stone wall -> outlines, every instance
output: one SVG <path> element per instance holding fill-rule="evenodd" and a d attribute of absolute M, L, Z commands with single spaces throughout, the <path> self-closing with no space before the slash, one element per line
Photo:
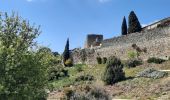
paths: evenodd
<path fill-rule="evenodd" d="M 92 34 L 88 34 L 90 35 L 87 35 L 85 46 L 85 48 L 91 48 L 89 47 L 93 46 L 96 47 L 94 46 L 99 46 L 100 44 L 103 40 L 103 35 Z M 97 43 L 97 44 L 96 45 L 96 43 Z"/>
<path fill-rule="evenodd" d="M 130 51 L 134 51 L 132 44 L 136 44 L 140 49 L 146 48 L 146 52 L 144 53 L 143 51 L 140 55 L 140 58 L 144 60 L 146 60 L 150 57 L 159 57 L 167 59 L 170 55 L 170 26 L 162 28 L 157 28 L 152 30 L 146 31 L 144 31 L 140 33 L 133 33 L 126 36 L 115 37 L 115 38 L 105 40 L 102 42 L 102 46 L 98 48 L 89 49 L 77 50 L 76 52 L 74 51 L 73 50 L 72 55 L 75 64 L 76 63 L 83 63 L 81 62 L 88 64 L 97 64 L 96 57 L 99 57 L 97 56 L 103 57 L 116 56 L 123 60 L 127 60 L 128 58 L 128 52 Z M 84 60 L 82 62 L 82 56 L 83 58 L 84 56 Z M 83 57 L 82 54 L 82 52 L 84 52 Z"/>

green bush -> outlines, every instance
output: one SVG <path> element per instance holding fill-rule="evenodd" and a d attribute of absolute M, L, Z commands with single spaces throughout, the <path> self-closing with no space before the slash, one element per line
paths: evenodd
<path fill-rule="evenodd" d="M 152 57 L 148 59 L 147 62 L 150 63 L 160 64 L 166 61 L 166 60 L 160 58 Z"/>
<path fill-rule="evenodd" d="M 143 64 L 142 60 L 134 59 L 133 60 L 129 60 L 126 62 L 126 66 L 129 68 L 135 67 Z"/>
<path fill-rule="evenodd" d="M 57 80 L 61 78 L 69 76 L 68 75 L 68 70 L 64 69 L 64 68 L 60 63 L 59 65 L 50 67 L 48 71 L 49 75 L 49 79 L 48 80 L 50 81 Z"/>
<path fill-rule="evenodd" d="M 83 71 L 83 67 L 79 65 L 77 66 L 75 66 L 77 72 L 82 72 Z"/>
<path fill-rule="evenodd" d="M 95 58 L 97 59 L 97 63 L 100 64 L 102 64 L 102 58 L 100 57 Z"/>
<path fill-rule="evenodd" d="M 46 62 L 43 57 L 40 53 L 34 52 L 31 48 L 37 46 L 35 42 L 36 37 L 40 34 L 39 28 L 33 27 L 35 26 L 30 26 L 29 22 L 14 14 L 10 15 L 9 17 L 7 13 L 0 15 L 0 75 L 0 100 L 44 100 L 47 96 L 47 94 L 45 90 L 47 86 L 48 78 L 47 68 L 50 67 L 46 58 Z"/>
<path fill-rule="evenodd" d="M 74 80 L 76 81 L 90 81 L 94 80 L 94 77 L 92 75 L 86 74 L 88 75 L 83 75 L 79 76 Z"/>
<path fill-rule="evenodd" d="M 65 66 L 70 67 L 74 66 L 73 65 L 73 61 L 69 58 L 69 59 L 65 61 Z"/>
<path fill-rule="evenodd" d="M 128 52 L 128 55 L 129 59 L 133 59 L 137 57 L 138 55 L 138 53 L 133 51 L 129 51 L 131 52 Z"/>
<path fill-rule="evenodd" d="M 102 62 L 104 64 L 106 64 L 107 60 L 107 58 L 105 57 L 103 57 Z"/>
<path fill-rule="evenodd" d="M 120 60 L 121 59 L 119 59 L 115 57 L 109 57 L 109 59 L 108 59 L 106 67 L 104 73 L 102 77 L 102 79 L 106 85 L 110 85 L 122 80 L 125 79 L 125 73 L 123 71 L 123 65 Z"/>

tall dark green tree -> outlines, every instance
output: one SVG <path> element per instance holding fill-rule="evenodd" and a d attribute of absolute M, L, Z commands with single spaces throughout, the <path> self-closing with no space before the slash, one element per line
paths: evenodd
<path fill-rule="evenodd" d="M 142 28 L 141 29 L 141 25 L 134 11 L 131 11 L 129 17 L 128 26 L 129 24 L 128 31 L 129 35 L 131 33 L 140 32 Z"/>
<path fill-rule="evenodd" d="M 68 38 L 66 43 L 64 52 L 63 53 L 63 62 L 66 67 L 65 62 L 70 58 L 69 45 L 69 38 Z"/>
<path fill-rule="evenodd" d="M 122 35 L 127 35 L 127 25 L 125 16 L 124 16 L 122 24 L 121 31 Z"/>

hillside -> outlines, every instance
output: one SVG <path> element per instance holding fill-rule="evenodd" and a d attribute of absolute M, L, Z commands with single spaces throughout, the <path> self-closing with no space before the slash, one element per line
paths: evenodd
<path fill-rule="evenodd" d="M 170 77 L 168 76 L 163 78 L 157 79 L 140 77 L 136 77 L 136 74 L 148 68 L 153 68 L 159 70 L 166 70 L 170 69 L 170 61 L 167 61 L 162 64 L 151 64 L 146 62 L 142 65 L 138 66 L 134 68 L 130 68 L 124 67 L 125 74 L 127 79 L 123 81 L 117 83 L 113 85 L 104 85 L 102 81 L 101 80 L 101 75 L 102 75 L 105 68 L 105 64 L 99 65 L 75 65 L 74 67 L 68 68 L 67 68 L 69 72 L 69 77 L 63 78 L 57 81 L 54 81 L 50 83 L 54 85 L 54 90 L 50 93 L 49 94 L 48 100 L 55 100 L 63 97 L 65 93 L 67 93 L 69 89 L 74 89 L 83 91 L 83 89 L 87 88 L 87 86 L 94 86 L 99 88 L 108 93 L 111 97 L 111 98 L 118 99 L 135 99 L 144 100 L 148 99 L 151 100 L 156 99 L 165 100 L 169 100 L 170 98 Z M 76 80 L 76 78 L 82 76 L 89 76 L 89 80 Z M 169 74 L 170 76 L 170 72 L 168 72 Z M 94 79 L 92 78 L 90 77 L 94 77 Z"/>

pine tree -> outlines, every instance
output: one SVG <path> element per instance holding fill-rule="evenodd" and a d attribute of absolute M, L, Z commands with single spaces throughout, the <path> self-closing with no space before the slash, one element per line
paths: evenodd
<path fill-rule="evenodd" d="M 63 55 L 63 62 L 65 66 L 65 62 L 70 58 L 69 45 L 69 39 L 68 37 L 65 48 Z"/>
<path fill-rule="evenodd" d="M 123 29 L 121 31 L 122 35 L 127 35 L 127 25 L 125 16 L 124 16 L 121 29 Z"/>
<path fill-rule="evenodd" d="M 128 31 L 129 35 L 131 33 L 140 32 L 142 28 L 141 29 L 141 25 L 134 11 L 131 11 L 129 17 L 128 25 L 129 24 Z"/>

